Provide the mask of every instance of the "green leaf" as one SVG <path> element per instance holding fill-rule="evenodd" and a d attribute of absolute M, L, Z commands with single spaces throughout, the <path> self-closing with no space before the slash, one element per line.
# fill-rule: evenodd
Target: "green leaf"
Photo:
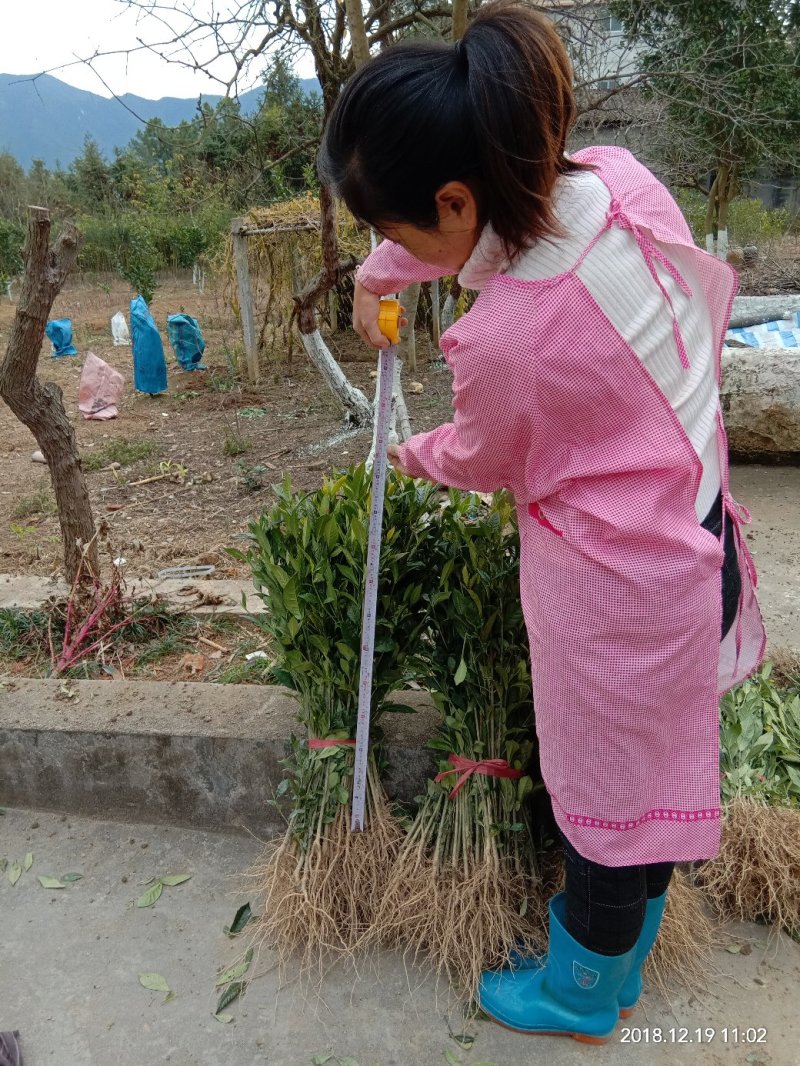
<path fill-rule="evenodd" d="M 163 1001 L 165 1003 L 172 1001 L 176 998 L 176 994 L 173 990 L 169 990 L 166 994 Z"/>
<path fill-rule="evenodd" d="M 465 679 L 467 675 L 467 665 L 463 656 L 455 673 L 453 680 L 456 686 L 460 685 Z"/>
<path fill-rule="evenodd" d="M 733 943 L 728 945 L 727 945 L 725 950 L 729 953 L 734 954 L 741 954 L 742 950 L 742 945 Z"/>
<path fill-rule="evenodd" d="M 450 1035 L 453 1040 L 466 1049 L 468 1049 L 475 1043 L 475 1037 L 466 1033 L 457 1034 L 451 1032 Z"/>
<path fill-rule="evenodd" d="M 79 873 L 72 872 L 62 875 L 61 879 L 63 882 L 72 883 L 76 882 L 81 879 L 82 879 L 83 875 Z"/>
<path fill-rule="evenodd" d="M 163 885 L 159 879 L 144 893 L 136 900 L 136 907 L 145 908 L 153 906 L 160 897 L 163 891 Z"/>
<path fill-rule="evenodd" d="M 239 997 L 245 990 L 247 982 L 241 981 L 234 981 L 223 991 L 217 1005 L 216 1012 L 217 1014 Z"/>
<path fill-rule="evenodd" d="M 233 937 L 241 933 L 253 916 L 250 904 L 247 902 L 239 907 L 235 913 L 234 919 L 229 927 L 225 927 L 224 931 L 227 936 Z"/>
<path fill-rule="evenodd" d="M 293 576 L 287 583 L 283 590 L 283 601 L 285 609 L 294 616 L 298 620 L 302 620 L 302 613 L 300 609 L 298 598 L 298 580 L 297 576 Z"/>
<path fill-rule="evenodd" d="M 247 971 L 251 964 L 253 956 L 253 949 L 252 947 L 247 950 L 242 961 L 223 972 L 217 980 L 215 987 L 219 987 L 243 976 Z"/>
<path fill-rule="evenodd" d="M 188 881 L 193 876 L 190 874 L 180 874 L 178 875 L 168 875 L 160 879 L 162 884 L 169 887 L 174 887 Z"/>
<path fill-rule="evenodd" d="M 58 879 L 47 876 L 41 875 L 37 878 L 44 889 L 64 889 L 66 886 Z"/>
<path fill-rule="evenodd" d="M 338 1062 L 338 1066 L 359 1066 L 358 1062 L 354 1059 L 350 1057 L 347 1056 L 343 1057 L 339 1057 Z"/>
<path fill-rule="evenodd" d="M 33 853 L 29 852 L 25 855 L 23 862 L 23 871 L 28 872 L 33 864 L 34 858 Z"/>
<path fill-rule="evenodd" d="M 312 1066 L 324 1066 L 333 1060 L 334 1056 L 329 1053 L 318 1053 L 313 1056 L 311 1060 Z"/>
<path fill-rule="evenodd" d="M 150 990 L 162 992 L 171 992 L 168 984 L 163 976 L 157 973 L 140 973 L 138 976 L 139 983 L 145 988 Z"/>
<path fill-rule="evenodd" d="M 22 868 L 19 862 L 15 860 L 9 868 L 7 872 L 7 877 L 11 885 L 14 886 L 18 882 L 22 872 Z"/>
<path fill-rule="evenodd" d="M 445 1059 L 449 1066 L 462 1066 L 461 1061 L 449 1048 L 444 1053 Z"/>
<path fill-rule="evenodd" d="M 224 1013 L 217 1013 L 212 1015 L 217 1021 L 223 1024 L 231 1024 L 234 1020 L 234 1016 L 230 1014 Z"/>

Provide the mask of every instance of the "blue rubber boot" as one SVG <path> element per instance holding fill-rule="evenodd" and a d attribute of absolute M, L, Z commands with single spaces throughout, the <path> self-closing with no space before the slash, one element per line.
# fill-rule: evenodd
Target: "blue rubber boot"
<path fill-rule="evenodd" d="M 667 892 L 660 896 L 647 900 L 643 927 L 634 949 L 634 962 L 618 996 L 620 1017 L 627 1018 L 633 1013 L 642 991 L 642 980 L 641 973 L 642 967 L 657 938 L 663 915 L 666 902 Z"/>
<path fill-rule="evenodd" d="M 586 1043 L 604 1043 L 612 1036 L 619 1017 L 618 996 L 634 961 L 635 947 L 621 956 L 605 956 L 589 951 L 570 936 L 565 927 L 565 895 L 561 892 L 550 901 L 550 948 L 544 964 L 539 969 L 488 971 L 482 975 L 478 993 L 479 1006 L 501 1025 L 519 1032 L 544 1035 L 565 1035 Z"/>

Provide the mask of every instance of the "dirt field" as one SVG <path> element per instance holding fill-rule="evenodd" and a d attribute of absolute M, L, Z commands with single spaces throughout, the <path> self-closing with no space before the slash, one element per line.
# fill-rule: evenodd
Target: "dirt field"
<path fill-rule="evenodd" d="M 370 447 L 369 433 L 359 433 L 331 447 L 317 447 L 344 427 L 342 412 L 301 350 L 295 351 L 293 364 L 265 367 L 261 384 L 255 389 L 235 383 L 225 353 L 242 345 L 237 325 L 211 287 L 199 294 L 188 277 L 164 279 L 151 307 L 162 334 L 169 371 L 169 392 L 153 398 L 133 391 L 131 348 L 113 348 L 109 321 L 116 310 L 127 313 L 131 294 L 125 283 L 71 281 L 57 301 L 51 317 L 71 318 L 76 346 L 82 355 L 90 350 L 123 373 L 127 384 L 117 419 L 107 422 L 85 421 L 76 409 L 82 358 L 50 358 L 51 342 L 44 341 L 38 375 L 62 387 L 66 409 L 75 424 L 84 465 L 101 465 L 86 472 L 96 519 L 108 522 L 113 553 L 126 557 L 128 574 L 152 576 L 165 567 L 198 562 L 215 563 L 218 576 L 235 576 L 235 565 L 222 553 L 268 501 L 272 486 L 288 473 L 296 486 L 311 489 L 327 470 L 362 460 Z M 30 462 L 37 443 L 4 405 L 0 405 L 0 571 L 50 574 L 59 571 L 61 554 L 58 520 L 52 508 L 47 467 Z M 414 430 L 427 430 L 450 412 L 450 373 L 427 369 L 433 351 L 427 338 L 418 334 L 419 372 L 404 377 L 422 381 L 424 392 L 406 396 Z M 166 342 L 166 315 L 181 311 L 197 316 L 206 339 L 208 372 L 183 372 Z M 331 344 L 351 382 L 373 397 L 375 358 L 352 333 L 337 336 Z M 4 349 L 16 307 L 0 300 L 0 349 Z M 123 460 L 122 467 L 110 469 L 115 457 Z"/>
<path fill-rule="evenodd" d="M 85 421 L 76 410 L 81 357 L 50 359 L 50 341 L 45 341 L 39 365 L 40 378 L 54 381 L 63 389 L 66 408 L 75 424 L 89 484 L 96 519 L 108 523 L 110 551 L 125 558 L 127 575 L 153 577 L 163 568 L 200 562 L 216 565 L 216 577 L 250 578 L 223 551 L 245 532 L 249 521 L 270 501 L 271 487 L 288 473 L 296 487 L 313 488 L 327 470 L 363 460 L 370 446 L 370 434 L 366 431 L 327 445 L 344 427 L 342 412 L 301 350 L 296 350 L 292 364 L 266 366 L 258 389 L 236 383 L 225 354 L 242 346 L 238 325 L 210 285 L 201 295 L 187 277 L 163 279 L 151 308 L 164 337 L 169 373 L 169 392 L 154 398 L 133 391 L 131 348 L 113 348 L 109 320 L 117 310 L 127 311 L 131 293 L 122 281 L 72 279 L 55 305 L 53 317 L 71 317 L 78 352 L 92 351 L 123 372 L 127 385 L 116 421 Z M 0 403 L 0 573 L 57 574 L 61 564 L 61 540 L 46 467 L 30 462 L 36 443 L 26 429 Z M 779 589 L 795 587 L 799 537 L 794 506 L 800 484 L 799 468 L 744 467 L 733 471 L 733 489 L 751 509 L 759 570 Z M 434 352 L 428 336 L 417 331 L 418 371 L 403 378 L 423 382 L 423 393 L 406 395 L 414 431 L 423 431 L 451 417 L 450 372 L 430 366 Z M 207 372 L 186 373 L 179 368 L 166 341 L 166 315 L 183 310 L 197 317 L 207 339 Z M 351 382 L 373 396 L 375 356 L 350 332 L 338 335 L 330 342 Z M 778 644 L 796 648 L 799 620 L 779 595 L 766 589 L 766 608 L 780 620 L 772 625 Z M 4 348 L 15 307 L 0 300 L 0 351 Z M 760 282 L 743 274 L 742 289 L 768 291 L 772 278 L 765 273 Z"/>

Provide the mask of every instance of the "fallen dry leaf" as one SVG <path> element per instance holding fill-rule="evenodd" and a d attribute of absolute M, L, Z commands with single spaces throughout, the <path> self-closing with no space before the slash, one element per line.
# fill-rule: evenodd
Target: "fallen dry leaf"
<path fill-rule="evenodd" d="M 186 653 L 180 661 L 180 670 L 190 676 L 193 676 L 203 672 L 207 664 L 206 656 L 200 653 Z"/>

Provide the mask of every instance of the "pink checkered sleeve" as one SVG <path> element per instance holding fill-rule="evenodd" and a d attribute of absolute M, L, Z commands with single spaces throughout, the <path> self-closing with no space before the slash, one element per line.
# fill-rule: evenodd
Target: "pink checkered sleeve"
<path fill-rule="evenodd" d="M 414 257 L 400 245 L 384 239 L 370 254 L 356 272 L 356 279 L 369 291 L 377 295 L 384 295 L 401 291 L 412 283 L 428 281 L 445 276 L 447 271 L 439 267 L 424 263 Z"/>
<path fill-rule="evenodd" d="M 488 492 L 509 486 L 512 479 L 513 457 L 528 454 L 532 448 L 530 416 L 520 410 L 508 385 L 510 367 L 497 350 L 481 358 L 477 347 L 465 342 L 450 349 L 449 360 L 453 369 L 453 421 L 428 432 L 414 435 L 400 447 L 401 462 L 410 475 L 464 490 Z"/>

